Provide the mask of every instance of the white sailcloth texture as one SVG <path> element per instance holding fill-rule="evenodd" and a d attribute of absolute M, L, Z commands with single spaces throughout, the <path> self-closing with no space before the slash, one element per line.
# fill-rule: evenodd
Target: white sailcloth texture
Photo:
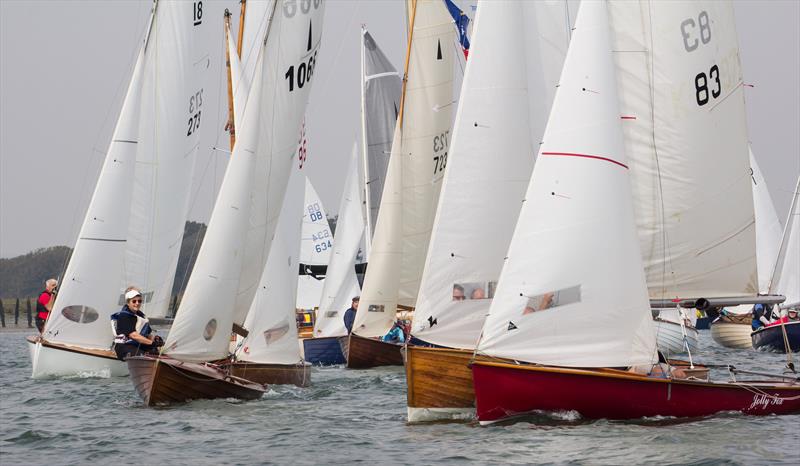
<path fill-rule="evenodd" d="M 297 325 L 295 315 L 296 284 L 300 250 L 301 222 L 301 212 L 303 200 L 304 178 L 297 170 L 293 169 L 275 236 L 261 280 L 245 321 L 245 326 L 250 333 L 238 347 L 237 360 L 258 363 L 291 364 L 299 363 L 302 359 L 297 341 Z"/>
<path fill-rule="evenodd" d="M 319 196 L 310 181 L 305 177 L 305 197 L 302 209 L 302 227 L 300 253 L 300 263 L 304 265 L 322 265 L 327 266 L 330 260 L 331 251 L 334 246 L 334 238 L 329 225 L 326 212 Z M 309 274 L 303 274 L 298 277 L 297 288 L 297 298 L 296 307 L 302 309 L 313 309 L 319 305 L 322 294 L 325 279 L 317 278 Z"/>
<path fill-rule="evenodd" d="M 243 112 L 250 86 L 249 81 L 245 76 L 241 59 L 237 54 L 237 48 L 234 40 L 232 31 L 228 30 L 228 34 L 227 47 L 229 59 L 231 79 L 231 84 L 233 95 L 234 123 L 240 122 L 243 117 Z"/>
<path fill-rule="evenodd" d="M 626 153 L 630 162 L 636 219 L 651 298 L 754 295 L 758 290 L 755 249 L 755 230 L 741 70 L 732 3 L 724 0 L 682 1 L 642 1 L 612 0 L 609 5 L 624 131 Z"/>
<path fill-rule="evenodd" d="M 187 217 L 195 163 L 200 135 L 210 114 L 204 101 L 207 74 L 210 66 L 209 49 L 200 46 L 206 42 L 202 38 L 212 30 L 208 20 L 193 20 L 193 4 L 182 1 L 170 1 L 157 3 L 156 15 L 147 49 L 142 87 L 141 115 L 148 115 L 139 121 L 136 167 L 125 266 L 127 284 L 138 286 L 142 290 L 144 299 L 143 310 L 150 317 L 162 317 L 166 315 L 170 299 Z"/>
<path fill-rule="evenodd" d="M 316 337 L 340 336 L 347 334 L 343 319 L 344 311 L 350 306 L 352 297 L 361 293 L 355 271 L 356 259 L 365 228 L 360 202 L 357 146 L 354 144 L 348 174 L 338 212 L 336 235 L 316 317 L 314 335 Z"/>
<path fill-rule="evenodd" d="M 475 347 L 497 283 L 525 194 L 544 125 L 531 134 L 531 114 L 548 112 L 557 83 L 553 82 L 548 99 L 546 87 L 530 87 L 527 69 L 533 74 L 540 69 L 537 40 L 526 41 L 524 7 L 520 2 L 482 1 L 477 11 L 469 59 L 467 63 L 448 161 L 411 332 L 415 337 L 436 345 L 468 349 Z M 529 109 L 528 94 L 534 94 L 538 106 Z M 453 299 L 454 287 L 458 287 L 463 300 Z"/>
<path fill-rule="evenodd" d="M 776 268 L 769 291 L 773 293 L 783 294 L 786 298 L 785 304 L 781 307 L 798 307 L 800 303 L 800 178 L 798 178 L 791 204 L 790 212 L 786 224 L 778 258 L 776 264 Z"/>
<path fill-rule="evenodd" d="M 297 144 L 297 136 L 312 83 L 313 67 L 320 44 L 323 7 L 312 3 L 309 12 L 276 10 L 259 58 L 241 123 L 238 127 L 239 136 L 226 172 L 198 258 L 186 289 L 185 296 L 165 345 L 165 353 L 178 359 L 190 361 L 206 361 L 226 357 L 232 322 L 242 324 L 255 294 L 267 257 L 287 185 Z"/>
<path fill-rule="evenodd" d="M 782 227 L 770 195 L 766 181 L 763 176 L 751 149 L 749 155 L 752 178 L 752 188 L 754 204 L 756 235 L 756 246 L 759 292 L 768 293 L 769 285 L 779 253 L 782 234 Z"/>
<path fill-rule="evenodd" d="M 109 315 L 118 310 L 125 287 L 132 284 L 143 288 L 147 311 L 157 316 L 164 314 L 169 300 L 184 227 L 198 134 L 202 94 L 202 78 L 209 63 L 199 59 L 207 54 L 199 45 L 198 37 L 206 32 L 207 23 L 192 20 L 192 4 L 175 1 L 161 1 L 155 6 L 101 173 L 86 215 L 77 243 L 44 335 L 47 340 L 90 348 L 109 349 L 114 338 L 109 329 Z M 191 126 L 192 134 L 188 134 L 187 120 Z"/>
<path fill-rule="evenodd" d="M 625 366 L 650 363 L 654 360 L 656 344 L 642 262 L 636 239 L 628 169 L 624 155 L 605 2 L 582 2 L 558 91 L 508 255 L 478 350 L 492 356 L 557 366 L 586 367 Z"/>
<path fill-rule="evenodd" d="M 394 131 L 399 110 L 402 85 L 401 77 L 367 30 L 362 25 L 361 56 L 362 60 L 361 79 L 361 108 L 362 142 L 365 213 L 367 232 L 365 239 L 367 252 L 369 251 L 384 187 Z"/>
<path fill-rule="evenodd" d="M 389 330 L 395 318 L 397 304 L 411 307 L 415 305 L 443 175 L 447 162 L 453 102 L 453 77 L 455 28 L 444 3 L 439 0 L 411 0 L 409 9 L 412 27 L 409 48 L 407 79 L 393 142 L 381 204 L 369 258 L 369 266 L 364 282 L 359 309 L 354 322 L 353 332 L 363 336 L 379 336 Z"/>

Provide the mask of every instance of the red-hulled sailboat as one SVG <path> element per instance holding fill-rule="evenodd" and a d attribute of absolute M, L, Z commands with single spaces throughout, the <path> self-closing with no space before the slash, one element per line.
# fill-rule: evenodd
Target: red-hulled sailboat
<path fill-rule="evenodd" d="M 706 416 L 721 411 L 737 411 L 749 414 L 786 414 L 800 412 L 800 379 L 777 375 L 754 381 L 709 382 L 703 373 L 658 361 L 647 287 L 653 263 L 649 251 L 639 247 L 652 231 L 640 230 L 638 240 L 635 222 L 643 223 L 638 187 L 625 155 L 612 50 L 608 8 L 625 9 L 612 17 L 616 22 L 631 12 L 628 5 L 614 5 L 606 2 L 582 2 L 550 119 L 477 352 L 496 361 L 476 360 L 472 366 L 478 418 L 484 424 L 538 411 L 573 411 L 589 418 L 629 419 L 649 416 Z M 684 292 L 705 292 L 701 285 L 720 282 L 719 294 L 756 280 L 752 221 L 741 211 L 751 186 L 724 179 L 732 172 L 735 181 L 748 171 L 746 136 L 736 132 L 737 117 L 744 118 L 741 88 L 730 90 L 723 116 L 696 109 L 695 95 L 683 96 L 666 85 L 655 94 L 692 98 L 695 108 L 685 102 L 674 102 L 690 123 L 710 132 L 709 152 L 685 154 L 696 159 L 724 154 L 726 167 L 710 165 L 728 186 L 726 196 L 715 196 L 731 203 L 742 194 L 736 214 L 746 216 L 736 238 L 716 244 L 722 250 L 669 250 L 671 262 L 658 268 L 669 270 L 661 287 Z M 678 17 L 690 10 L 713 16 L 716 24 L 731 24 L 730 5 L 707 2 L 703 4 L 660 4 L 658 13 L 661 17 Z M 670 54 L 685 53 L 673 36 L 654 30 L 661 61 L 652 66 L 673 71 L 694 62 L 681 54 L 680 60 Z M 686 270 L 689 259 L 707 253 L 745 255 L 740 262 L 732 256 L 717 270 L 710 265 L 713 256 L 692 262 L 692 268 Z M 677 238 L 687 233 L 669 223 L 656 225 Z M 738 63 L 724 63 L 723 75 L 739 76 Z M 733 220 L 723 216 L 706 222 L 724 226 Z M 661 195 L 677 188 L 664 179 Z M 715 206 L 718 215 L 728 215 L 727 205 Z M 719 27 L 716 39 L 725 44 L 725 34 Z M 702 193 L 688 202 L 704 202 Z M 627 158 L 638 164 L 638 152 Z"/>

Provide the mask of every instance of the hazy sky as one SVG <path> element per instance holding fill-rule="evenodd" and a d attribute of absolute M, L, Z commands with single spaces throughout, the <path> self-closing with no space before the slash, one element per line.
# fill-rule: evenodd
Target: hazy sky
<path fill-rule="evenodd" d="M 14 256 L 42 246 L 73 245 L 98 174 L 150 10 L 150 0 L 132 1 L 30 1 L 0 0 L 0 257 Z M 405 52 L 404 11 L 400 0 L 368 1 L 328 0 L 321 51 L 307 113 L 309 152 L 306 168 L 330 215 L 336 214 L 352 143 L 359 135 L 359 28 L 366 23 L 377 42 L 399 70 Z M 782 222 L 800 169 L 800 1 L 736 1 L 735 6 L 745 82 L 754 86 L 746 90 L 750 139 Z M 195 189 L 189 218 L 206 222 L 229 154 L 213 147 L 228 149 L 227 135 L 222 132 L 227 102 L 217 98 L 217 121 L 204 120 L 221 130 L 204 134 L 196 164 Z M 212 72 L 208 86 L 224 97 L 222 12 L 228 7 L 238 18 L 238 0 L 204 0 L 206 18 L 219 18 L 219 34 L 207 39 L 212 59 Z"/>

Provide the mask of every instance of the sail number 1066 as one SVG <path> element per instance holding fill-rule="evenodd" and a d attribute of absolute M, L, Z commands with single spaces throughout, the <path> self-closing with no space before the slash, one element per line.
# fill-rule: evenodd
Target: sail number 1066
<path fill-rule="evenodd" d="M 310 56 L 307 62 L 305 60 L 296 66 L 292 65 L 288 68 L 285 74 L 285 78 L 288 82 L 288 88 L 289 92 L 295 91 L 295 87 L 302 89 L 306 83 L 310 82 L 313 76 L 313 73 L 316 62 L 317 51 L 314 51 L 313 55 Z"/>

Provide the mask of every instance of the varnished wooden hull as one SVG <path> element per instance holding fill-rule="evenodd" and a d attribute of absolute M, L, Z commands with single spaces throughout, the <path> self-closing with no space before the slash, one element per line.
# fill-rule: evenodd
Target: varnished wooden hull
<path fill-rule="evenodd" d="M 401 351 L 402 345 L 384 342 L 377 339 L 369 338 L 352 334 L 344 337 L 339 337 L 340 344 L 347 360 L 346 367 L 354 369 L 363 369 L 382 366 L 403 366 L 403 357 Z"/>
<path fill-rule="evenodd" d="M 405 347 L 405 364 L 407 387 L 408 422 L 421 422 L 441 420 L 460 420 L 473 418 L 475 413 L 475 398 L 472 377 L 472 371 L 469 364 L 473 356 L 473 351 L 457 349 L 409 346 Z"/>
<path fill-rule="evenodd" d="M 217 365 L 184 362 L 166 357 L 136 356 L 126 359 L 132 382 L 137 392 L 144 401 L 145 405 L 150 406 L 185 402 L 196 399 L 234 398 L 249 400 L 261 398 L 265 391 L 265 386 L 250 381 L 227 375 Z"/>
<path fill-rule="evenodd" d="M 301 387 L 306 387 L 310 385 L 311 369 L 310 364 L 293 364 L 289 365 L 279 364 L 264 364 L 242 361 L 238 361 L 231 366 L 233 375 L 263 385 L 271 385 L 275 384 L 282 385 L 286 384 L 295 385 Z"/>
<path fill-rule="evenodd" d="M 330 365 L 345 364 L 346 360 L 339 342 L 339 337 L 319 337 L 315 338 L 302 339 L 304 351 L 304 359 L 308 362 L 315 365 Z"/>

